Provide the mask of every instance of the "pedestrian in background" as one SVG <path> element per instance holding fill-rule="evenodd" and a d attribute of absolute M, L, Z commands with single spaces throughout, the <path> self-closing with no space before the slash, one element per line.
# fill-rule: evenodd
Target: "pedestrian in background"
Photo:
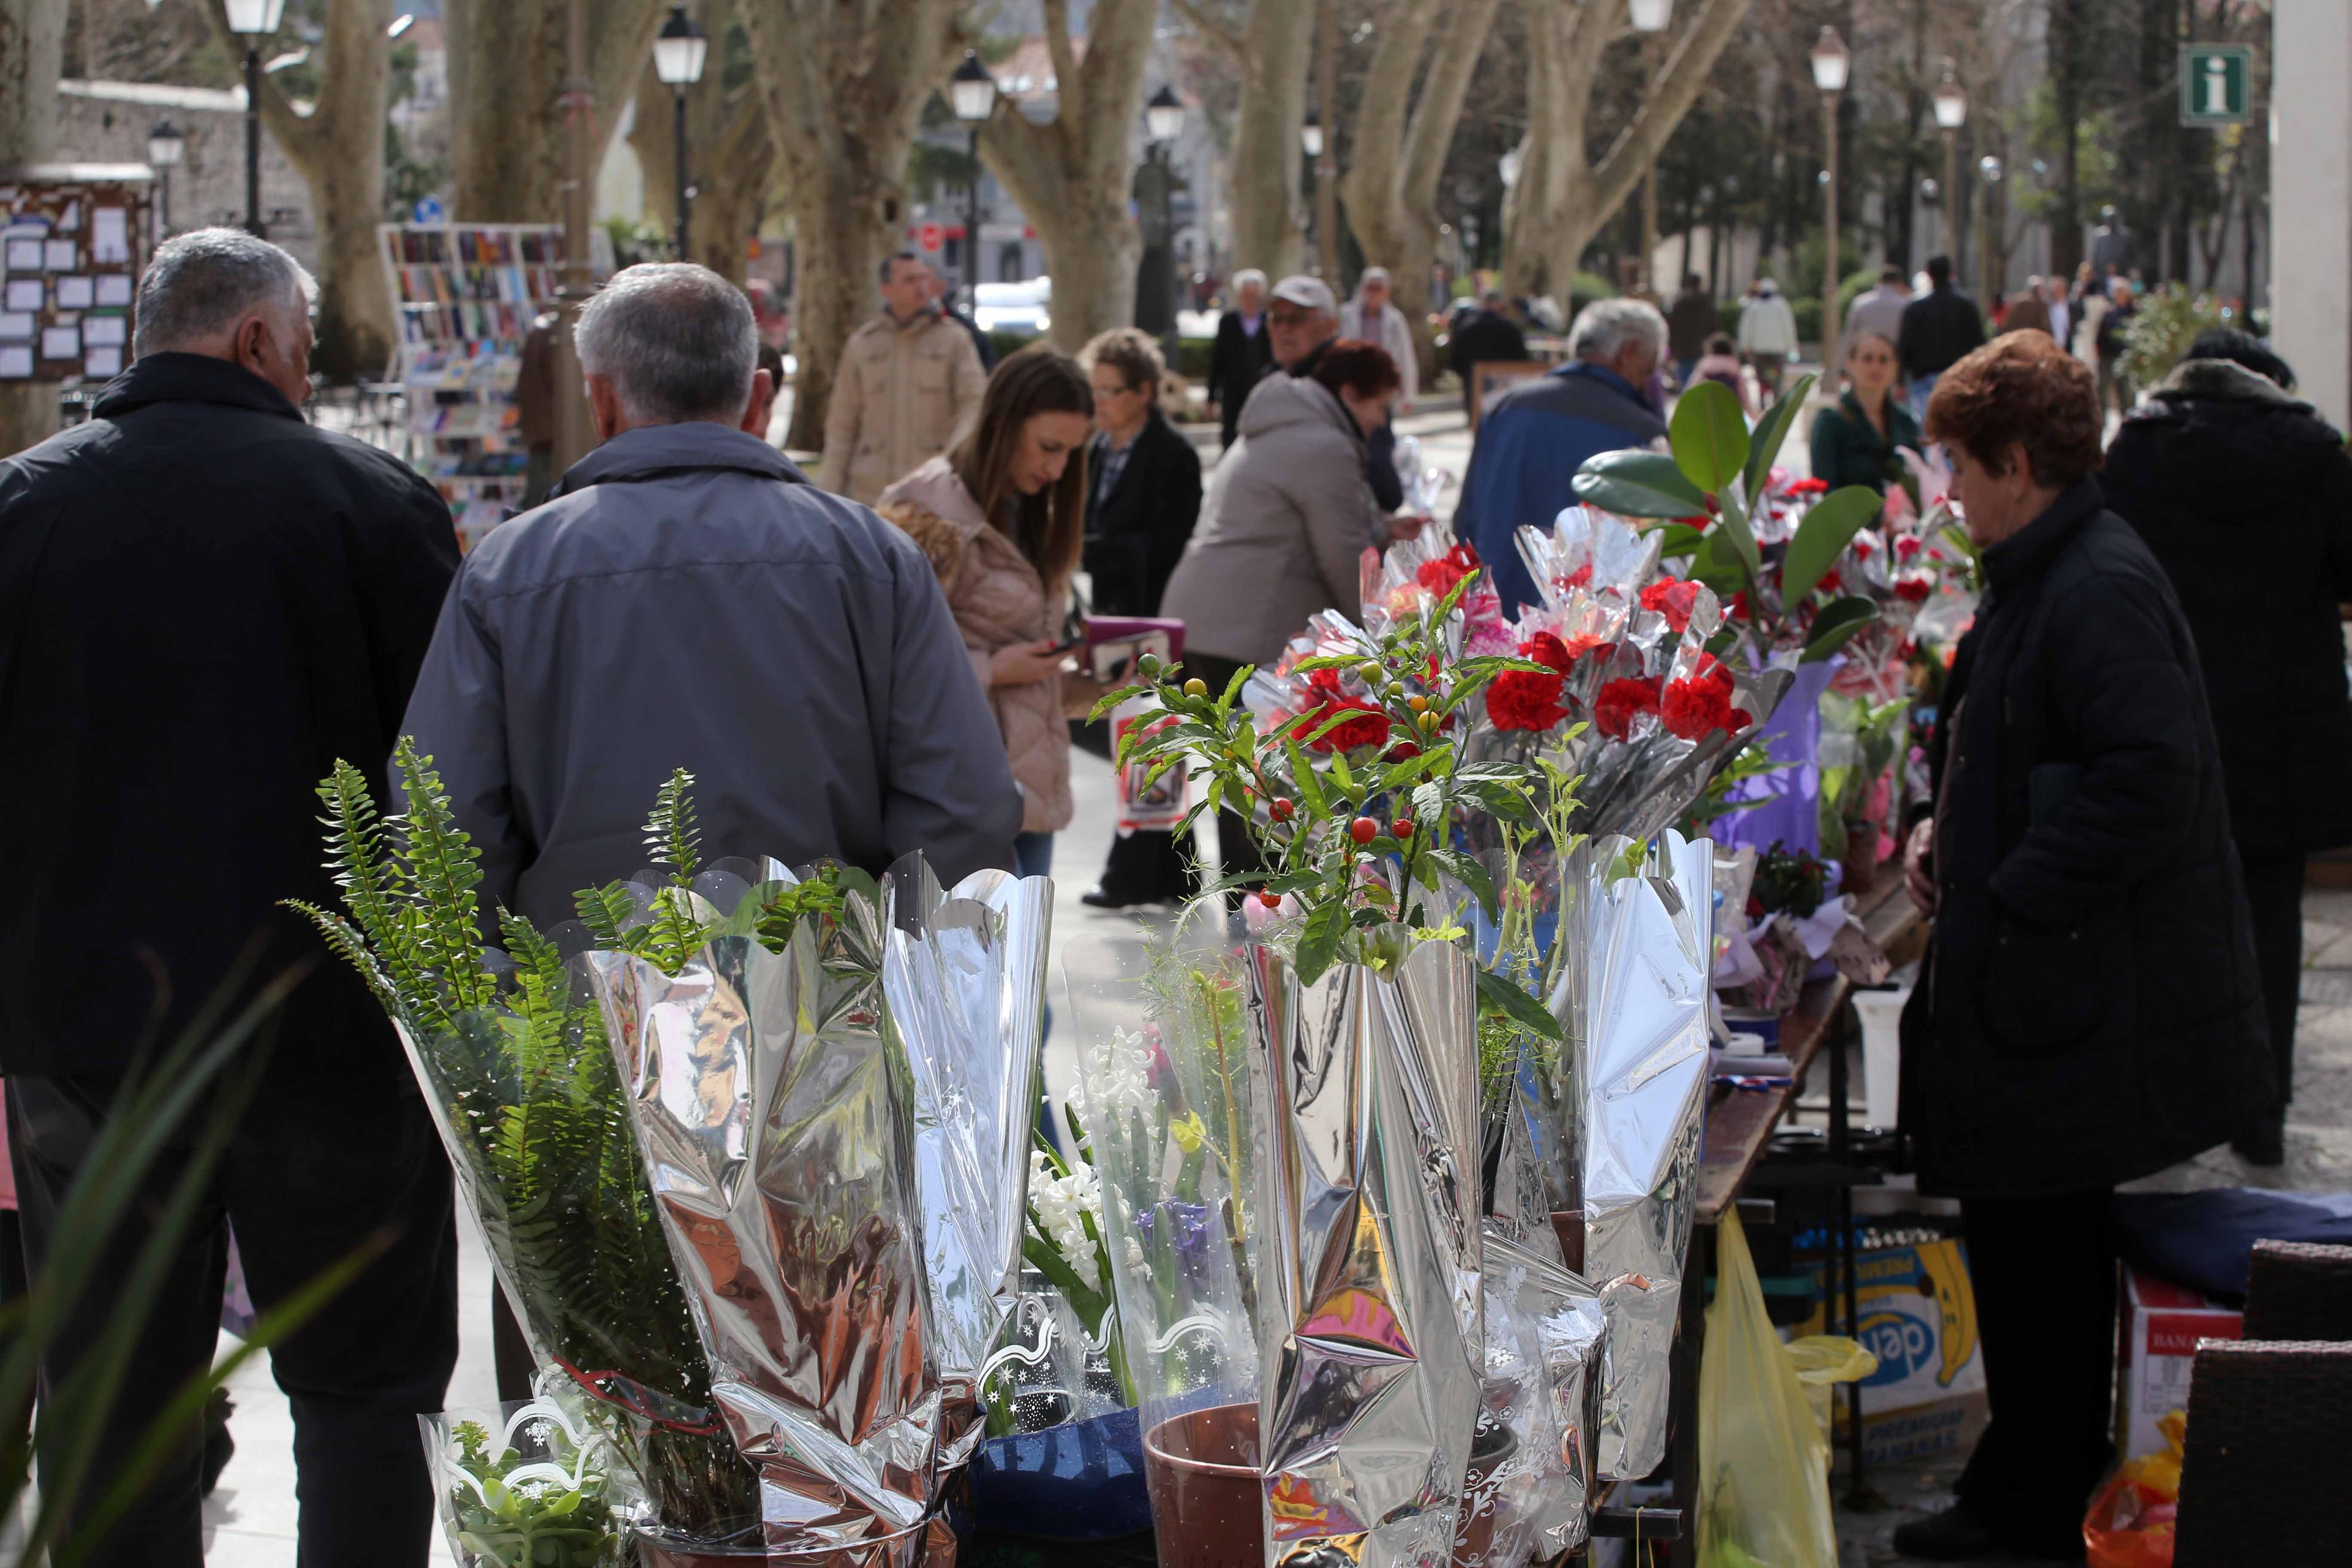
<path fill-rule="evenodd" d="M 1927 264 L 1929 290 L 1906 306 L 1896 339 L 1898 360 L 1908 387 L 1913 413 L 1923 416 L 1941 373 L 1984 343 L 1986 330 L 1975 301 L 1954 287 L 1950 258 L 1937 254 Z"/>
<path fill-rule="evenodd" d="M 1070 605 L 1070 579 L 1081 558 L 1087 501 L 1086 447 L 1093 434 L 1095 405 L 1090 382 L 1076 362 L 1040 345 L 1008 357 L 990 379 L 976 426 L 951 452 L 922 464 L 885 491 L 878 506 L 884 517 L 909 534 L 929 560 L 959 627 L 972 672 L 985 689 L 1023 804 L 1020 833 L 1012 845 L 1014 868 L 1022 877 L 1051 874 L 1054 836 L 1072 816 L 1063 664 L 1076 644 L 1063 636 Z"/>
<path fill-rule="evenodd" d="M 1926 434 L 1943 444 L 1988 591 L 1953 662 L 1930 748 L 1934 811 L 1912 834 L 1906 868 L 1913 896 L 1936 917 L 1921 976 L 1903 1018 L 1900 1121 L 1914 1147 L 1920 1192 L 1959 1199 L 1992 1415 L 1945 1511 L 1897 1528 L 1895 1550 L 1928 1561 L 1974 1560 L 2000 1549 L 2032 1559 L 2081 1563 L 2084 1508 L 2114 1459 L 2109 1420 L 2116 1334 L 2113 1190 L 2243 1133 L 2271 1103 L 2263 1002 L 2217 745 L 2191 632 L 2162 566 L 2129 524 L 2105 508 L 2097 479 L 2102 423 L 2092 373 L 2042 333 L 2006 335 L 1947 367 L 1927 410 Z"/>
<path fill-rule="evenodd" d="M 2044 293 L 2042 279 L 2037 275 L 2029 278 L 2025 287 L 2009 300 L 2001 322 L 2002 331 L 2032 330 L 2042 331 L 2057 341 Z"/>
<path fill-rule="evenodd" d="M 1737 341 L 1741 353 L 1757 376 L 1760 395 L 1769 400 L 1779 396 L 1784 367 L 1797 351 L 1799 341 L 1793 310 L 1786 299 L 1780 295 L 1775 280 L 1766 278 L 1758 279 L 1754 297 L 1743 307 L 1737 329 Z"/>
<path fill-rule="evenodd" d="M 1666 433 L 1666 421 L 1643 393 L 1666 350 L 1666 323 L 1655 308 L 1639 300 L 1615 299 L 1589 304 L 1569 331 L 1570 363 L 1504 392 L 1483 417 L 1454 524 L 1455 533 L 1475 546 L 1508 616 L 1537 598 L 1534 584 L 1514 543 L 1517 527 L 1528 522 L 1544 523 L 1574 500 L 1572 479 L 1584 460 L 1601 452 L 1646 446 Z"/>
<path fill-rule="evenodd" d="M 49 1400 L 97 1353 L 127 1356 L 111 1406 L 48 1414 L 95 1418 L 96 1486 L 112 1487 L 177 1392 L 215 1361 L 230 1228 L 257 1307 L 281 1306 L 374 1236 L 385 1247 L 269 1355 L 291 1408 L 302 1561 L 335 1564 L 423 1563 L 436 1510 L 415 1417 L 443 1408 L 457 1348 L 456 1236 L 448 1162 L 383 1009 L 283 900 L 339 901 L 321 848 L 317 785 L 341 758 L 365 770 L 378 808 L 391 806 L 384 764 L 458 555 L 449 512 L 433 488 L 399 458 L 305 422 L 312 280 L 285 250 L 236 230 L 205 228 L 162 244 L 138 286 L 133 364 L 99 395 L 91 419 L 0 464 L 0 855 L 11 891 L 0 913 L 7 1140 L 30 1275 L 37 1287 L 58 1236 L 62 1206 L 129 1071 L 151 1044 L 232 1017 L 294 964 L 310 968 L 266 1026 L 278 1037 L 262 1074 L 142 1303 L 149 1315 L 131 1344 L 107 1343 L 135 1260 L 190 1163 L 206 1116 L 175 1132 L 130 1204 L 136 1220 L 101 1242 L 90 1298 L 65 1306 L 40 1371 Z M 111 1568 L 200 1568 L 204 1445 L 190 1439 L 152 1456 L 159 1468 L 82 1562 Z M 72 1424 L 43 1421 L 43 1469 L 66 1463 L 53 1447 Z M 65 1499 L 69 1533 L 100 1502 Z"/>
<path fill-rule="evenodd" d="M 1325 353 L 1339 340 L 1339 308 L 1331 289 L 1320 279 L 1307 274 L 1287 275 L 1276 285 L 1269 313 L 1276 361 L 1282 373 L 1297 380 L 1315 375 Z M 1402 488 L 1393 462 L 1393 431 L 1388 419 L 1365 430 L 1364 456 L 1366 479 L 1381 510 L 1393 513 L 1402 506 Z"/>
<path fill-rule="evenodd" d="M 1734 339 L 1719 331 L 1706 339 L 1704 353 L 1692 368 L 1693 384 L 1698 381 L 1713 381 L 1727 387 L 1738 398 L 1744 416 L 1755 419 L 1759 412 L 1747 384 L 1744 369 L 1737 353 Z"/>
<path fill-rule="evenodd" d="M 2277 1090 L 2271 1111 L 2234 1144 L 2250 1163 L 2281 1163 L 2284 1111 L 2291 1099 L 2304 934 L 2302 903 L 2307 855 L 2352 842 L 2352 702 L 2348 702 L 2339 604 L 2352 599 L 2352 468 L 2341 436 L 2293 392 L 2295 379 L 2285 363 L 2244 331 L 2213 328 L 2199 334 L 2187 357 L 2124 423 L 2109 447 L 2102 480 L 2107 504 L 2130 522 L 2164 566 L 2194 636 L 2228 789 L 2231 831 L 2245 879 Z"/>
<path fill-rule="evenodd" d="M 2053 274 L 2044 279 L 2042 290 L 2051 323 L 2050 329 L 2053 338 L 2063 348 L 2073 352 L 2074 318 L 2064 278 Z"/>
<path fill-rule="evenodd" d="M 1707 340 L 1718 332 L 1721 324 L 1716 303 L 1697 273 L 1685 273 L 1682 287 L 1666 313 L 1670 350 L 1674 362 L 1675 381 L 1678 388 L 1689 386 L 1696 363 L 1706 354 Z"/>
<path fill-rule="evenodd" d="M 928 288 L 942 316 L 963 330 L 971 342 L 983 373 L 992 372 L 999 359 L 992 341 L 971 316 L 957 309 L 953 296 L 942 273 L 926 263 L 925 271 Z"/>
<path fill-rule="evenodd" d="M 1851 341 L 1868 334 L 1883 337 L 1892 345 L 1899 339 L 1902 316 L 1912 297 L 1901 267 L 1891 262 L 1881 266 L 1874 288 L 1857 297 L 1848 308 L 1841 340 Z"/>
<path fill-rule="evenodd" d="M 2122 365 L 2127 332 L 2137 312 L 2137 296 L 2130 281 L 2116 277 L 2109 281 L 2107 308 L 2099 320 L 2095 337 L 2102 406 L 2111 404 L 2118 414 L 2130 413 L 2136 394 Z"/>
<path fill-rule="evenodd" d="M 961 438 L 976 417 L 987 377 L 969 332 L 940 313 L 929 269 L 913 252 L 899 252 L 881 263 L 882 310 L 852 333 L 843 353 L 827 410 L 822 474 L 826 489 L 870 504 L 886 486 Z"/>
<path fill-rule="evenodd" d="M 1197 529 L 1162 597 L 1162 613 L 1186 623 L 1185 668 L 1221 693 L 1242 666 L 1268 666 L 1314 614 L 1328 608 L 1360 619 L 1361 552 L 1387 542 L 1389 525 L 1364 474 L 1366 436 L 1386 423 L 1402 379 L 1392 359 L 1376 345 L 1344 341 L 1323 346 L 1312 377 L 1270 377 L 1253 396 L 1236 445 L 1223 457 L 1210 482 Z M 1220 816 L 1220 861 L 1226 875 L 1259 865 L 1241 817 L 1229 812 Z"/>
<path fill-rule="evenodd" d="M 1478 310 L 1452 331 L 1448 346 L 1448 366 L 1461 382 L 1466 401 L 1472 395 L 1475 381 L 1475 367 L 1482 363 L 1522 363 L 1529 359 L 1525 332 L 1512 316 L 1507 298 L 1502 289 L 1491 287 L 1483 293 Z"/>
<path fill-rule="evenodd" d="M 1262 271 L 1246 268 L 1233 275 L 1234 304 L 1221 315 L 1211 354 L 1206 392 L 1212 413 L 1220 418 L 1221 450 L 1233 445 L 1244 406 L 1252 390 L 1275 364 L 1269 321 L 1265 310 L 1267 279 Z"/>
<path fill-rule="evenodd" d="M 1847 341 L 1845 368 L 1848 383 L 1836 402 L 1818 411 L 1810 436 L 1811 474 L 1832 489 L 1862 484 L 1884 495 L 1890 484 L 1901 480 L 1906 466 L 1897 450 L 1906 447 L 1917 453 L 1924 447 L 1917 424 L 1893 392 L 1897 371 L 1895 344 L 1885 336 L 1868 332 Z"/>
<path fill-rule="evenodd" d="M 1149 335 L 1127 327 L 1102 333 L 1088 344 L 1080 360 L 1091 378 L 1097 430 L 1087 451 L 1088 487 L 1084 555 L 1095 613 L 1107 616 L 1157 616 L 1167 583 L 1195 529 L 1202 495 L 1202 463 L 1191 442 L 1171 426 L 1159 408 L 1158 392 L 1165 363 Z M 1166 830 L 1140 829 L 1115 838 L 1098 882 L 1081 900 L 1093 907 L 1114 909 L 1186 899 L 1197 889 L 1191 836 L 1181 844 Z"/>
<path fill-rule="evenodd" d="M 1384 348 L 1398 367 L 1402 384 L 1396 405 L 1397 415 L 1411 415 L 1417 401 L 1419 370 L 1414 335 L 1405 313 L 1393 303 L 1391 276 L 1385 268 L 1372 267 L 1362 273 L 1355 297 L 1341 308 L 1337 326 L 1338 337 L 1373 343 Z"/>

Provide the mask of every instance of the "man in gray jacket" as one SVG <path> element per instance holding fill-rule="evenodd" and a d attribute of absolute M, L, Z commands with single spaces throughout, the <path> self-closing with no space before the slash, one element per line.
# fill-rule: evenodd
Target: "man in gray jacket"
<path fill-rule="evenodd" d="M 827 857 L 875 871 L 919 848 L 949 882 L 984 866 L 1006 866 L 1023 811 L 1003 745 L 931 568 L 909 539 L 862 506 L 821 491 L 765 441 L 737 427 L 759 392 L 755 316 L 740 290 L 700 266 L 659 263 L 623 270 L 583 309 L 575 336 L 602 445 L 562 477 L 546 505 L 494 531 L 466 561 L 449 592 L 404 726 L 435 759 L 459 820 L 482 852 L 485 897 L 545 925 L 571 917 L 575 890 L 626 877 L 647 862 L 641 823 L 672 768 L 690 769 L 708 855 L 772 855 L 791 865 Z"/>

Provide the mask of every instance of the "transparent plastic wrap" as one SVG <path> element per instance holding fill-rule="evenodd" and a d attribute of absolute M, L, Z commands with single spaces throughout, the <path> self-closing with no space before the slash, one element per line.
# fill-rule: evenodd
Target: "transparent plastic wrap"
<path fill-rule="evenodd" d="M 1262 1224 L 1255 1237 L 1266 1564 L 1313 1561 L 1326 1548 L 1359 1562 L 1438 1563 L 1451 1555 L 1479 1401 L 1480 1256 L 1475 960 L 1452 942 L 1420 942 L 1389 971 L 1342 963 L 1303 987 L 1278 949 L 1255 944 L 1244 954 L 1256 1054 L 1266 1065 Z"/>
<path fill-rule="evenodd" d="M 1258 1286 L 1250 1256 L 1258 1226 L 1259 1152 L 1251 1108 L 1263 1100 L 1264 1068 L 1255 1054 L 1240 954 L 1224 934 L 1223 909 L 1213 900 L 1197 906 L 1165 942 L 1083 936 L 1066 944 L 1065 966 L 1080 1061 L 1076 1105 L 1101 1185 L 1101 1210 L 1118 1308 L 1118 1346 L 1136 1403 L 1160 1560 L 1163 1565 L 1255 1563 L 1264 1537 L 1258 1476 L 1259 1351 L 1250 1307 Z"/>
<path fill-rule="evenodd" d="M 458 1568 L 629 1568 L 636 1557 L 622 1524 L 641 1514 L 645 1503 L 626 1466 L 584 1408 L 588 1398 L 582 1391 L 543 1377 L 538 1397 L 480 1410 L 456 1410 L 417 1417 L 446 1539 Z"/>
<path fill-rule="evenodd" d="M 1484 1275 L 1485 1341 L 1480 1421 L 1454 1551 L 1456 1568 L 1515 1568 L 1531 1559 L 1547 1563 L 1586 1543 L 1593 1496 L 1593 1440 L 1598 1428 L 1606 1317 L 1598 1294 L 1555 1261 L 1548 1237 L 1525 1247 L 1490 1226 L 1486 1230 Z"/>
<path fill-rule="evenodd" d="M 1707 1009 L 1712 946 L 1712 843 L 1668 831 L 1649 849 L 1615 838 L 1595 845 L 1587 892 L 1590 925 L 1582 1027 L 1584 1279 L 1601 1281 L 1610 1323 L 1598 1467 L 1607 1479 L 1639 1479 L 1664 1458 L 1671 1350 L 1692 1228 L 1707 1081 Z"/>
<path fill-rule="evenodd" d="M 980 1437 L 977 1377 L 1013 1298 L 1036 1046 L 1046 885 L 984 872 L 944 896 L 919 857 L 909 857 L 873 896 L 856 892 L 833 914 L 802 921 L 778 952 L 751 935 L 717 935 L 671 973 L 630 952 L 589 953 L 662 1220 L 710 1355 L 713 1399 L 742 1455 L 759 1467 L 764 1548 L 863 1567 L 940 1560 L 941 1491 Z"/>

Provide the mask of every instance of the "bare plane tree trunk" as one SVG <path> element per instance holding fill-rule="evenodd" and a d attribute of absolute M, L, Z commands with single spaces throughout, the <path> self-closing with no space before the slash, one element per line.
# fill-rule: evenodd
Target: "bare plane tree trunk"
<path fill-rule="evenodd" d="M 1655 81 L 1629 125 L 1597 164 L 1587 159 L 1585 121 L 1601 55 L 1626 13 L 1622 0 L 1528 0 L 1528 127 L 1518 178 L 1506 205 L 1505 287 L 1514 294 L 1566 293 L 1568 279 L 1586 246 L 1633 195 L 1649 161 L 1658 153 L 1695 100 L 1748 7 L 1749 0 L 1705 0 L 1675 39 Z"/>
<path fill-rule="evenodd" d="M 51 154 L 56 121 L 56 84 L 61 72 L 66 0 L 0 0 L 0 165 L 39 161 Z M 58 428 L 58 403 L 56 386 L 46 383 L 15 382 L 0 384 L 0 458 L 10 456 L 47 438 Z"/>
<path fill-rule="evenodd" d="M 565 0 L 446 0 L 445 21 L 451 96 L 451 135 L 456 219 L 469 223 L 546 223 L 562 221 L 565 139 L 563 105 Z M 623 102 L 644 66 L 661 9 L 656 0 L 588 0 L 590 68 L 596 102 L 596 157 L 600 160 Z"/>
<path fill-rule="evenodd" d="M 1440 233 L 1435 196 L 1447 153 L 1461 118 L 1465 96 L 1500 4 L 1493 0 L 1397 0 L 1381 27 L 1354 128 L 1351 165 L 1340 184 L 1349 223 L 1369 262 L 1391 269 L 1401 299 L 1416 299 L 1425 290 Z M 1445 23 L 1417 100 L 1407 106 L 1429 31 L 1441 16 Z M 1417 339 L 1426 334 L 1425 311 L 1409 310 Z"/>
<path fill-rule="evenodd" d="M 904 169 L 925 99 L 944 79 L 954 0 L 871 0 L 856 7 L 829 0 L 760 0 L 739 12 L 750 42 L 757 87 L 763 96 L 798 237 L 798 375 L 788 445 L 801 450 L 819 447 L 835 367 L 851 331 L 876 306 L 875 269 L 905 220 Z"/>
<path fill-rule="evenodd" d="M 1235 268 L 1258 268 L 1277 278 L 1304 268 L 1300 132 L 1305 115 L 1308 69 L 1312 56 L 1318 6 L 1310 0 L 1252 0 L 1244 21 L 1237 28 L 1196 0 L 1173 0 L 1174 7 L 1205 37 L 1227 50 L 1234 58 L 1243 80 L 1231 153 L 1230 199 Z"/>
<path fill-rule="evenodd" d="M 393 0 L 340 0 L 326 11 L 323 70 L 318 102 L 307 114 L 298 110 L 271 77 L 262 78 L 261 114 L 269 134 L 304 177 L 310 190 L 319 222 L 321 295 L 315 366 L 334 381 L 383 374 L 392 357 L 394 324 L 375 230 L 383 214 L 384 142 Z M 220 0 L 205 7 L 224 45 L 234 46 Z"/>
<path fill-rule="evenodd" d="M 1007 102 L 982 130 L 982 157 L 1038 230 L 1053 284 L 1051 337 L 1056 345 L 1073 353 L 1098 331 L 1132 323 L 1141 237 L 1129 209 L 1134 127 L 1139 115 L 1158 0 L 1097 0 L 1087 25 L 1086 54 L 1079 62 L 1070 37 L 1068 0 L 1045 0 L 1045 35 L 1056 74 L 1058 104 L 1052 121 L 1034 122 Z"/>

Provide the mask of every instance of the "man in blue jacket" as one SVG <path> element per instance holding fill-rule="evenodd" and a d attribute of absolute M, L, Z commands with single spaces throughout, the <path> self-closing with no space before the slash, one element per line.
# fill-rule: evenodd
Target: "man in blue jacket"
<path fill-rule="evenodd" d="M 1570 363 L 1499 395 L 1479 422 L 1472 462 L 1453 526 L 1457 536 L 1469 539 L 1489 568 L 1507 616 L 1538 596 L 1513 542 L 1520 525 L 1548 526 L 1560 510 L 1575 502 L 1571 483 L 1579 467 L 1596 453 L 1646 446 L 1666 433 L 1666 424 L 1647 392 L 1666 344 L 1666 322 L 1654 306 L 1636 299 L 1597 301 L 1580 313 L 1570 331 Z"/>

